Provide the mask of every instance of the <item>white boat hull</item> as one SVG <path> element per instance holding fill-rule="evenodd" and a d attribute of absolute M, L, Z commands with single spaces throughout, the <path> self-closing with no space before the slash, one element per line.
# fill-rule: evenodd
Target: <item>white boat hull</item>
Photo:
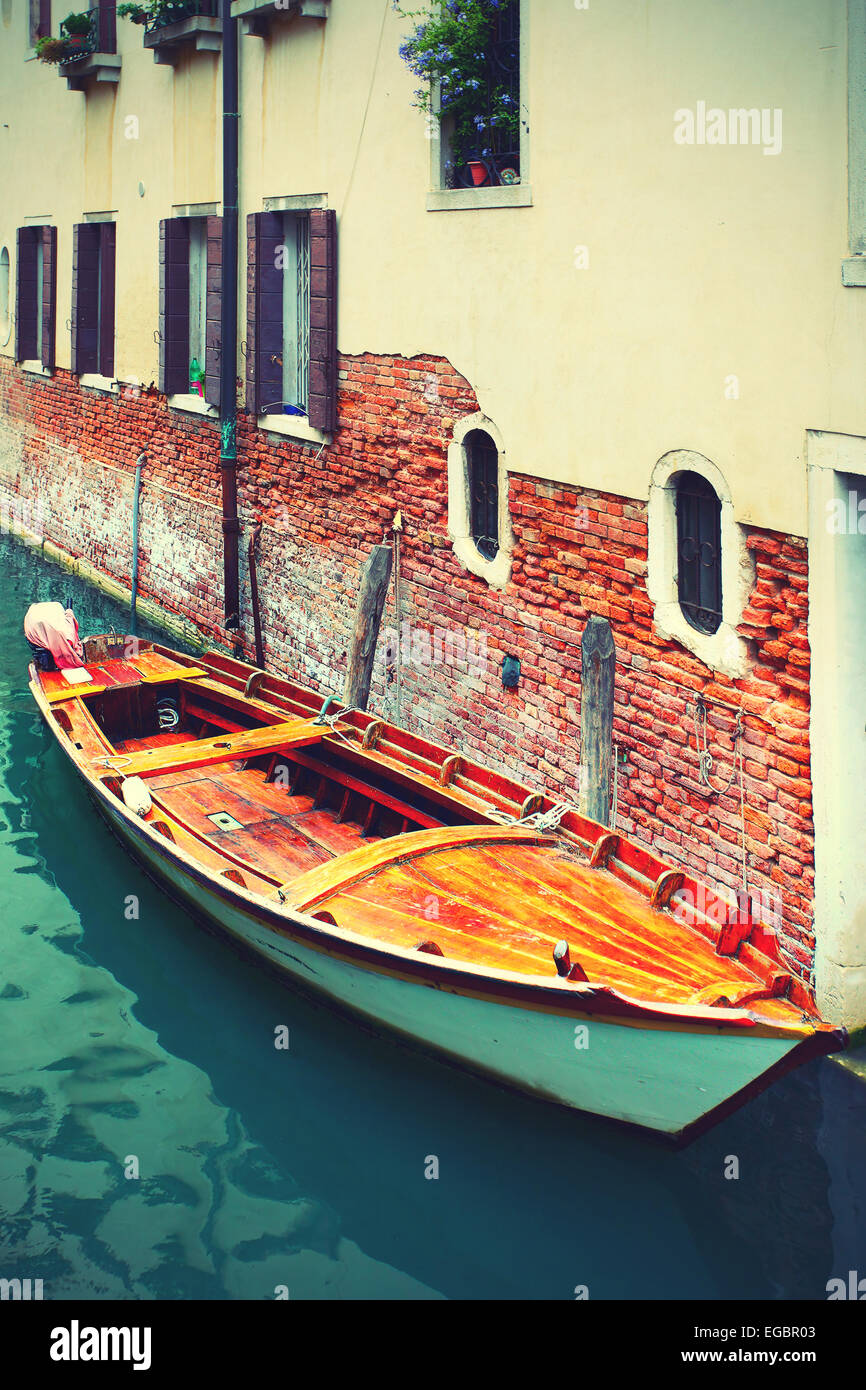
<path fill-rule="evenodd" d="M 427 985 L 392 972 L 352 962 L 275 931 L 233 899 L 219 895 L 194 878 L 147 834 L 134 828 L 106 797 L 96 796 L 101 810 L 119 835 L 172 894 L 297 981 L 376 1024 L 512 1086 L 574 1108 L 677 1137 L 781 1063 L 803 1042 L 801 1038 L 652 1023 L 645 1026 L 575 1017 Z M 291 918 L 284 918 L 283 928 L 291 930 Z"/>

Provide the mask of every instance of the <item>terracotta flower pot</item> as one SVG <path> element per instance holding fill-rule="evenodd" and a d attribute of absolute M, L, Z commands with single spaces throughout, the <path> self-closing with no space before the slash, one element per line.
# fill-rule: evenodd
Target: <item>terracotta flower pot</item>
<path fill-rule="evenodd" d="M 483 162 L 479 160 L 469 160 L 467 163 L 475 186 L 480 186 L 487 182 L 488 178 L 488 172 Z"/>

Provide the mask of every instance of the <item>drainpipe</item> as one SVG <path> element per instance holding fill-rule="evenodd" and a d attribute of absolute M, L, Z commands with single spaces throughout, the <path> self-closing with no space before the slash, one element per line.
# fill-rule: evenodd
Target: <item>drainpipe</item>
<path fill-rule="evenodd" d="M 237 412 L 237 287 L 238 265 L 238 69 L 237 20 L 231 17 L 231 0 L 221 0 L 223 121 L 222 274 L 220 367 L 220 403 L 222 514 L 222 527 L 224 539 L 224 611 L 226 628 L 239 628 L 239 525 L 237 505 L 237 459 L 236 436 Z"/>
<path fill-rule="evenodd" d="M 134 483 L 132 524 L 132 572 L 131 595 L 131 623 L 130 630 L 132 636 L 137 634 L 137 617 L 136 608 L 138 585 L 139 551 L 138 541 L 139 531 L 139 512 L 142 470 L 147 458 L 146 452 L 142 452 L 137 459 Z"/>
<path fill-rule="evenodd" d="M 264 669 L 263 643 L 259 600 L 257 568 L 255 549 L 262 527 L 261 522 L 257 522 L 253 527 L 250 535 L 248 547 L 248 558 L 251 604 L 253 620 L 256 658 L 256 664 L 259 669 Z"/>

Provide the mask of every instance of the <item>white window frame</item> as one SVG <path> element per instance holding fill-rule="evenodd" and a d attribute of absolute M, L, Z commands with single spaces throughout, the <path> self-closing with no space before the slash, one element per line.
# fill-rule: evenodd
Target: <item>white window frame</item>
<path fill-rule="evenodd" d="M 4 352 L 9 345 L 12 335 L 11 293 L 12 285 L 12 264 L 9 246 L 3 245 L 0 248 L 0 352 Z"/>
<path fill-rule="evenodd" d="M 206 315 L 207 293 L 207 219 L 203 217 L 190 217 L 189 222 L 189 313 L 188 368 L 194 357 L 204 371 L 206 363 Z"/>
<path fill-rule="evenodd" d="M 848 90 L 848 222 L 849 258 L 842 261 L 842 282 L 844 286 L 866 287 L 866 0 L 847 0 Z"/>
<path fill-rule="evenodd" d="M 501 434 L 493 422 L 480 411 L 456 422 L 447 455 L 448 487 L 448 535 L 457 558 L 466 569 L 485 580 L 492 589 L 503 589 L 510 579 L 514 542 L 508 503 L 508 473 L 504 443 Z M 494 559 L 488 560 L 479 551 L 472 534 L 471 499 L 469 476 L 469 461 L 465 442 L 468 435 L 475 430 L 481 430 L 488 434 L 496 446 L 498 458 L 499 549 Z"/>
<path fill-rule="evenodd" d="M 308 415 L 258 414 L 256 427 L 274 435 L 297 439 L 310 444 L 330 444 L 333 436 L 310 425 Z M 328 208 L 327 194 L 296 194 L 268 196 L 263 201 L 263 211 L 283 214 L 284 241 L 287 214 L 292 215 L 296 227 L 299 217 L 306 217 L 309 225 L 309 214 L 310 210 Z M 284 342 L 287 329 L 287 314 L 291 307 L 291 295 L 286 285 L 287 278 L 284 273 L 284 306 L 283 330 Z M 283 392 L 285 388 L 287 366 L 284 360 Z M 293 294 L 297 292 L 297 276 L 295 276 Z"/>
<path fill-rule="evenodd" d="M 652 474 L 648 505 L 648 554 L 647 593 L 654 606 L 654 622 L 657 633 L 664 639 L 677 641 L 713 669 L 732 678 L 743 677 L 750 667 L 749 643 L 736 632 L 755 581 L 754 557 L 747 547 L 745 530 L 736 522 L 731 492 L 721 470 L 701 453 L 679 448 L 664 455 L 657 463 Z M 678 538 L 676 504 L 676 476 L 687 471 L 697 473 L 710 483 L 720 501 L 722 620 L 715 634 L 701 633 L 689 622 L 681 608 L 678 595 Z"/>

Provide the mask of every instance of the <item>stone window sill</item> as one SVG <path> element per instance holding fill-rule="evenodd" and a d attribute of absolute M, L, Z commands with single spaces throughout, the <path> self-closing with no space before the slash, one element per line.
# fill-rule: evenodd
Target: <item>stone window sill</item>
<path fill-rule="evenodd" d="M 842 261 L 842 285 L 849 287 L 866 287 L 866 255 L 860 255 Z"/>
<path fill-rule="evenodd" d="M 21 362 L 20 367 L 22 371 L 29 375 L 51 378 L 52 372 L 46 369 L 40 360 L 28 360 Z"/>
<path fill-rule="evenodd" d="M 426 211 L 469 210 L 491 208 L 506 208 L 532 206 L 532 188 L 528 183 L 474 188 L 433 190 L 428 193 L 426 199 Z"/>
<path fill-rule="evenodd" d="M 465 569 L 486 581 L 490 588 L 497 590 L 504 590 L 510 579 L 512 559 L 512 548 L 508 546 L 500 546 L 496 556 L 492 561 L 485 558 L 478 549 L 474 539 L 470 536 L 453 535 L 449 532 L 455 556 Z"/>
<path fill-rule="evenodd" d="M 115 379 L 106 377 L 97 373 L 86 373 L 79 376 L 79 383 L 82 388 L 105 394 L 114 395 L 119 395 L 119 384 Z"/>
<path fill-rule="evenodd" d="M 665 640 L 678 642 L 711 669 L 733 678 L 741 678 L 748 673 L 748 646 L 730 623 L 722 622 L 714 634 L 701 633 L 689 623 L 678 602 L 656 605 L 654 617 L 655 631 Z"/>
<path fill-rule="evenodd" d="M 265 414 L 257 416 L 257 427 L 268 432 L 313 443 L 330 444 L 332 436 L 309 425 L 308 419 L 304 416 L 276 415 Z"/>
<path fill-rule="evenodd" d="M 202 416 L 209 418 L 217 418 L 219 413 L 217 409 L 196 393 L 179 393 L 168 396 L 167 401 L 169 409 L 188 414 Z"/>

